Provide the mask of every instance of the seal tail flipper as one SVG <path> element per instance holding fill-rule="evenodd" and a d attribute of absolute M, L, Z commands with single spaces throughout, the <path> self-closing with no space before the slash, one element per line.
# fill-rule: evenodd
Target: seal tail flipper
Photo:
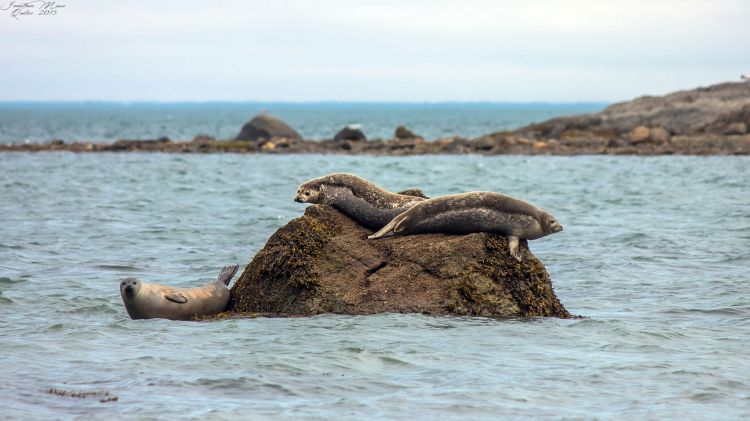
<path fill-rule="evenodd" d="M 218 277 L 217 281 L 223 283 L 228 286 L 229 283 L 237 271 L 239 266 L 237 265 L 228 265 L 223 268 Z"/>
<path fill-rule="evenodd" d="M 408 218 L 404 214 L 400 214 L 392 220 L 380 230 L 372 235 L 368 236 L 368 239 L 377 239 L 388 236 L 394 235 L 399 232 L 402 231 L 401 226 Z"/>

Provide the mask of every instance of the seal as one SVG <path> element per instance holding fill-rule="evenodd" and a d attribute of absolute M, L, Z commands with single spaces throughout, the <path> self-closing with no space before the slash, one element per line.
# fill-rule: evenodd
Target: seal
<path fill-rule="evenodd" d="M 302 203 L 325 204 L 335 208 L 368 229 L 379 230 L 395 217 L 414 205 L 427 199 L 423 192 L 418 189 L 411 189 L 398 193 L 393 193 L 383 189 L 363 178 L 352 174 L 342 173 L 336 173 L 308 181 L 301 185 L 297 191 L 295 201 Z"/>
<path fill-rule="evenodd" d="M 227 286 L 238 269 L 238 265 L 230 265 L 223 268 L 216 281 L 199 287 L 191 288 L 179 288 L 161 285 L 144 283 L 134 278 L 127 278 L 121 281 L 120 286 L 121 297 L 129 316 L 133 319 L 164 318 L 164 319 L 181 320 L 222 312 L 226 306 L 230 297 L 230 293 Z"/>
<path fill-rule="evenodd" d="M 425 233 L 466 234 L 477 232 L 490 232 L 505 236 L 508 240 L 510 254 L 520 262 L 519 239 L 534 240 L 560 231 L 564 229 L 550 213 L 521 200 L 498 193 L 486 192 L 470 192 L 461 194 L 449 195 L 423 201 L 397 216 L 380 230 L 367 238 L 376 239 L 391 235 L 405 235 Z"/>

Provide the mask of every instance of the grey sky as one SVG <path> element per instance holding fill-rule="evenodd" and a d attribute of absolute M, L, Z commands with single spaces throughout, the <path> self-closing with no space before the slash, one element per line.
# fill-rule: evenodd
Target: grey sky
<path fill-rule="evenodd" d="M 351 1 L 102 1 L 62 0 L 66 7 L 53 16 L 28 16 L 13 20 L 7 11 L 0 12 L 0 100 L 144 100 L 173 101 L 250 100 L 315 101 L 610 101 L 739 79 L 740 73 L 750 73 L 750 2 L 741 0 L 635 1 Z M 0 0 L 6 8 L 11 1 Z"/>

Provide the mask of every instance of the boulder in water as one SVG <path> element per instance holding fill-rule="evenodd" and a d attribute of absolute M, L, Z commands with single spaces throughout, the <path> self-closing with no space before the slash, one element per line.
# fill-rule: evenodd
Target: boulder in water
<path fill-rule="evenodd" d="M 263 139 L 268 140 L 274 138 L 279 138 L 301 140 L 301 136 L 293 129 L 281 120 L 273 116 L 266 114 L 262 114 L 253 118 L 243 126 L 240 132 L 235 138 L 235 140 L 251 141 L 255 141 Z"/>
<path fill-rule="evenodd" d="M 367 140 L 365 134 L 359 128 L 348 126 L 340 130 L 334 137 L 334 141 L 363 141 Z"/>
<path fill-rule="evenodd" d="M 504 237 L 487 233 L 477 233 L 463 236 L 430 234 L 367 240 L 369 231 L 333 208 L 325 205 L 311 205 L 306 210 L 304 216 L 291 221 L 273 234 L 261 251 L 257 253 L 233 287 L 227 312 L 287 316 L 309 316 L 322 313 L 355 314 L 370 314 L 386 312 L 499 317 L 572 317 L 555 296 L 550 277 L 542 264 L 528 249 L 526 242 L 521 245 L 523 261 L 519 262 L 509 255 L 507 242 Z"/>
<path fill-rule="evenodd" d="M 421 139 L 422 137 L 417 135 L 413 132 L 404 126 L 402 125 L 396 128 L 395 133 L 395 138 L 398 139 Z"/>

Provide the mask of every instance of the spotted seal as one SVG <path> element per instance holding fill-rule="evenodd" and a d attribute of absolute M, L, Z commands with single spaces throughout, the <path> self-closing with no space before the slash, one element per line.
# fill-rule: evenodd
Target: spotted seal
<path fill-rule="evenodd" d="M 367 238 L 376 239 L 391 235 L 406 235 L 424 233 L 466 234 L 476 232 L 490 232 L 504 235 L 508 240 L 510 254 L 520 261 L 519 239 L 537 239 L 563 230 L 563 228 L 550 213 L 521 200 L 498 193 L 486 192 L 470 192 L 461 194 L 450 195 L 422 201 L 396 217 L 376 233 Z"/>
<path fill-rule="evenodd" d="M 330 205 L 348 216 L 366 228 L 373 230 L 379 230 L 395 217 L 412 206 L 427 199 L 423 192 L 418 189 L 411 189 L 398 193 L 393 193 L 383 189 L 363 178 L 352 174 L 342 173 L 336 173 L 308 181 L 301 185 L 297 191 L 295 199 L 296 202 Z"/>
<path fill-rule="evenodd" d="M 121 281 L 120 286 L 121 297 L 129 316 L 133 319 L 162 318 L 175 320 L 182 319 L 188 319 L 198 316 L 208 315 L 223 312 L 231 295 L 227 286 L 238 269 L 238 265 L 230 265 L 223 268 L 216 281 L 199 287 L 191 288 L 179 288 L 161 285 L 145 283 L 134 278 L 127 278 Z"/>

